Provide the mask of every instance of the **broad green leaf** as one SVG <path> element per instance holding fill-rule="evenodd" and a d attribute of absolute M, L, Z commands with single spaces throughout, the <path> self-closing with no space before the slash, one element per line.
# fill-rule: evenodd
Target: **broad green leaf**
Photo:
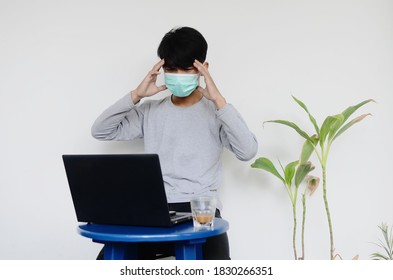
<path fill-rule="evenodd" d="M 332 123 L 331 128 L 330 126 L 329 137 L 329 143 L 334 137 L 334 136 L 340 127 L 343 125 L 344 121 L 344 116 L 342 114 L 338 114 L 337 116 L 336 114 L 336 121 Z"/>
<path fill-rule="evenodd" d="M 296 131 L 297 131 L 299 135 L 306 139 L 311 140 L 307 133 L 300 129 L 295 123 L 284 120 L 273 120 L 269 121 L 265 121 L 268 122 L 278 123 L 281 124 L 286 125 L 292 128 Z"/>
<path fill-rule="evenodd" d="M 368 99 L 354 106 L 351 106 L 346 109 L 342 112 L 342 114 L 344 117 L 344 122 L 359 108 L 364 105 L 370 102 L 376 102 L 372 99 Z"/>
<path fill-rule="evenodd" d="M 254 163 L 250 167 L 257 168 L 267 171 L 274 175 L 278 178 L 285 184 L 285 180 L 284 179 L 278 172 L 274 165 L 269 159 L 262 157 L 257 159 L 256 159 Z"/>
<path fill-rule="evenodd" d="M 310 172 L 315 169 L 315 167 L 309 160 L 308 162 L 300 164 L 297 169 L 295 175 L 295 185 L 297 189 L 308 174 Z"/>
<path fill-rule="evenodd" d="M 289 186 L 293 185 L 292 184 L 293 177 L 295 173 L 296 169 L 297 164 L 298 166 L 299 161 L 295 161 L 286 165 L 284 172 L 285 176 L 286 185 Z"/>
<path fill-rule="evenodd" d="M 295 97 L 293 96 L 291 97 L 306 111 L 309 117 L 309 118 L 313 125 L 318 135 L 319 135 L 320 131 L 316 121 L 314 117 L 312 116 L 308 110 L 307 106 L 301 101 Z"/>
<path fill-rule="evenodd" d="M 318 141 L 318 136 L 315 134 L 311 136 L 311 142 L 310 140 L 306 140 L 303 145 L 300 158 L 300 163 L 304 163 L 308 161 L 310 157 L 314 150 L 314 147 L 317 145 Z"/>
<path fill-rule="evenodd" d="M 324 121 L 321 127 L 320 132 L 319 138 L 320 146 L 322 147 L 328 134 L 330 127 L 335 120 L 334 119 L 332 116 L 328 116 Z"/>
<path fill-rule="evenodd" d="M 331 130 L 332 127 L 336 127 L 343 119 L 343 116 L 341 115 L 336 115 L 332 116 L 328 116 L 323 123 L 320 130 L 319 140 L 321 148 L 324 144 L 327 136 Z"/>
<path fill-rule="evenodd" d="M 342 124 L 344 124 L 347 120 L 357 109 L 370 102 L 376 102 L 372 99 L 368 99 L 354 106 L 351 106 L 344 110 L 340 115 L 342 115 L 343 119 L 342 123 L 339 125 L 335 126 L 334 130 L 333 131 L 331 130 L 329 134 L 329 141 L 331 144 L 334 140 L 336 138 L 351 126 L 355 123 L 359 121 L 364 118 L 365 117 L 360 117 L 360 120 L 357 117 L 354 122 L 349 123 L 343 127 L 343 129 L 339 130 L 342 132 L 336 134 L 339 128 L 340 129 Z"/>
<path fill-rule="evenodd" d="M 361 121 L 362 120 L 366 117 L 372 114 L 367 113 L 369 114 L 364 114 L 355 118 L 342 127 L 336 134 L 332 139 L 330 142 L 332 142 L 339 136 L 349 128 L 356 123 Z"/>

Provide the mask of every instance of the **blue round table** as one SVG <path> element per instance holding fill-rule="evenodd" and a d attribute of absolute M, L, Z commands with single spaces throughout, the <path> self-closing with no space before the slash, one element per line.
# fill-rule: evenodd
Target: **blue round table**
<path fill-rule="evenodd" d="M 144 242 L 174 242 L 175 248 L 176 259 L 191 260 L 202 259 L 202 245 L 206 240 L 206 238 L 222 234 L 226 232 L 229 228 L 228 222 L 219 218 L 215 218 L 214 223 L 214 229 L 198 230 L 194 229 L 192 221 L 166 228 L 160 227 L 119 226 L 115 225 L 90 224 L 80 225 L 78 231 L 82 236 L 90 238 L 95 242 L 101 243 L 105 244 L 104 255 L 105 259 L 137 259 L 137 243 Z"/>

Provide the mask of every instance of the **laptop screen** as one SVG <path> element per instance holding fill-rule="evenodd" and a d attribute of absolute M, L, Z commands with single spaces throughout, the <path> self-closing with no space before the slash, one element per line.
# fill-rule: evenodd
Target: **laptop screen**
<path fill-rule="evenodd" d="M 167 226 L 171 225 L 163 180 L 158 155 L 154 154 L 102 154 L 100 155 L 63 155 L 66 173 L 78 221 L 105 224 L 149 226 Z"/>

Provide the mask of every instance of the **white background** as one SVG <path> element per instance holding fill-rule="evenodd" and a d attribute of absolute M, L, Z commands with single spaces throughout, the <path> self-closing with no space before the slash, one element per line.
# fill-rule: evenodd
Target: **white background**
<path fill-rule="evenodd" d="M 393 149 L 392 121 L 393 117 L 393 1 L 386 0 L 352 1 L 292 1 L 288 0 L 198 1 L 125 1 L 54 1 L 0 0 L 0 259 L 94 259 L 102 246 L 76 234 L 77 224 L 61 157 L 65 153 L 130 153 L 143 151 L 143 142 L 99 142 L 90 136 L 92 122 L 103 110 L 136 86 L 157 61 L 156 50 L 163 35 L 175 26 L 183 25 L 197 28 L 209 42 L 208 59 L 211 73 L 223 95 L 238 109 L 259 141 L 258 156 L 270 157 L 276 164 L 278 157 L 284 164 L 297 159 L 303 141 L 293 130 L 277 124 L 261 124 L 270 119 L 287 119 L 297 123 L 311 134 L 312 128 L 305 113 L 292 99 L 293 95 L 305 102 L 320 124 L 326 116 L 339 113 L 347 107 L 373 97 L 377 101 L 361 108 L 354 116 L 365 113 L 374 115 L 353 126 L 333 144 L 328 164 L 328 194 L 335 237 L 336 252 L 348 260 L 359 253 L 360 259 L 370 259 L 369 255 L 379 249 L 373 244 L 380 236 L 378 225 L 384 221 L 393 227 L 393 187 L 391 178 Z M 290 203 L 285 189 L 275 177 L 263 171 L 250 168 L 251 162 L 241 162 L 228 152 L 224 152 L 224 183 L 220 191 L 224 206 L 222 214 L 230 223 L 229 235 L 233 259 L 293 259 L 292 244 L 292 216 Z M 322 198 L 322 187 L 309 200 L 306 230 L 306 259 L 329 259 L 329 236 Z M 321 175 L 318 167 L 313 175 Z"/>

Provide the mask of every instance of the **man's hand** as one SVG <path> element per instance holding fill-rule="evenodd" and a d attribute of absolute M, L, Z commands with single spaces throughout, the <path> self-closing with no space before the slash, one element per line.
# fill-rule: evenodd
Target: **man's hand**
<path fill-rule="evenodd" d="M 154 66 L 137 88 L 131 92 L 131 97 L 134 104 L 137 104 L 142 98 L 152 96 L 166 89 L 166 85 L 157 86 L 156 84 L 157 76 L 161 73 L 159 72 L 160 68 L 164 65 L 164 60 L 162 59 L 161 61 L 154 65 Z"/>
<path fill-rule="evenodd" d="M 197 88 L 204 96 L 215 104 L 217 109 L 219 109 L 223 107 L 226 103 L 225 99 L 221 94 L 215 84 L 210 74 L 207 69 L 207 67 L 197 60 L 195 60 L 193 65 L 197 68 L 204 78 L 205 83 L 207 88 L 203 88 L 199 86 Z"/>

